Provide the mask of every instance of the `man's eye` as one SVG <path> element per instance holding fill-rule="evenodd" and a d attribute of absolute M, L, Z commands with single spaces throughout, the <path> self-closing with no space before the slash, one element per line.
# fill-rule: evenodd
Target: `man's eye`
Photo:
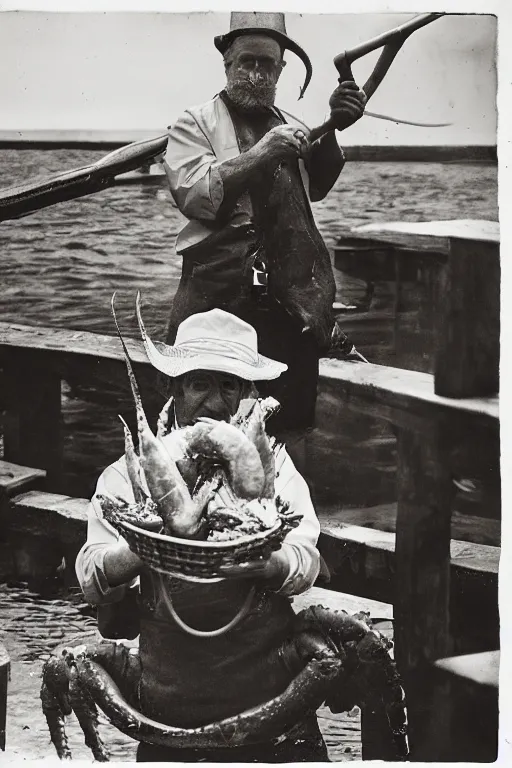
<path fill-rule="evenodd" d="M 233 394 L 238 392 L 238 383 L 235 381 L 224 381 L 222 384 L 222 388 L 225 393 L 228 394 Z"/>
<path fill-rule="evenodd" d="M 210 385 L 209 381 L 205 379 L 195 379 L 190 382 L 189 385 L 192 390 L 196 392 L 202 392 L 208 389 Z"/>

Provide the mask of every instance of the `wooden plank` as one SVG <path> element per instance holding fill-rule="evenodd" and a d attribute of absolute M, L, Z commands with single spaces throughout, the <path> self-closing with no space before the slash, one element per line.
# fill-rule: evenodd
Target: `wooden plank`
<path fill-rule="evenodd" d="M 450 242 L 450 251 L 447 263 L 439 270 L 439 287 L 436 304 L 436 332 L 434 373 L 436 394 L 447 397 L 459 398 L 489 396 L 499 391 L 500 327 L 500 277 L 499 244 L 452 238 Z"/>
<path fill-rule="evenodd" d="M 0 323 L 0 365 L 6 372 L 13 367 L 20 355 L 29 360 L 32 366 L 43 367 L 48 373 L 52 372 L 68 382 L 70 386 L 92 384 L 108 391 L 116 390 L 129 391 L 129 384 L 120 342 L 117 337 L 96 333 L 30 326 L 8 323 Z M 149 364 L 141 341 L 126 338 L 127 346 L 145 403 L 158 391 L 158 374 Z"/>
<path fill-rule="evenodd" d="M 450 239 L 455 237 L 490 243 L 500 243 L 500 232 L 499 223 L 495 221 L 462 219 L 460 220 L 445 220 L 422 222 L 404 222 L 374 223 L 355 227 L 350 230 L 350 236 L 354 238 L 369 239 L 414 251 L 442 253 L 448 255 L 450 248 Z"/>
<path fill-rule="evenodd" d="M 113 336 L 89 332 L 37 326 L 0 322 L 0 355 L 5 349 L 36 350 L 61 353 L 65 355 L 74 355 L 122 361 L 124 360 L 119 339 Z M 129 338 L 125 338 L 131 359 L 137 363 L 147 363 L 147 359 L 142 342 Z"/>
<path fill-rule="evenodd" d="M 324 503 L 316 505 L 317 514 L 323 530 L 341 525 L 349 526 L 353 525 L 383 531 L 396 532 L 397 502 L 361 508 L 353 508 L 343 507 L 338 502 L 328 505 Z M 462 542 L 469 542 L 486 545 L 493 547 L 501 547 L 501 524 L 499 520 L 475 515 L 468 515 L 458 512 L 456 506 L 451 516 L 451 539 Z"/>
<path fill-rule="evenodd" d="M 441 659 L 435 662 L 435 666 L 439 669 L 451 675 L 458 676 L 478 684 L 498 688 L 499 684 L 500 651 L 489 651 L 476 654 L 469 654 Z"/>
<path fill-rule="evenodd" d="M 375 595 L 375 599 L 393 603 L 395 599 L 394 581 L 397 567 L 395 554 L 396 542 L 395 533 L 330 521 L 322 521 L 322 528 L 319 540 L 319 549 L 331 572 L 331 582 L 327 588 L 342 589 L 343 581 L 347 576 L 347 571 L 352 570 L 356 579 L 362 583 L 365 580 L 379 582 L 383 597 Z M 462 579 L 470 575 L 484 574 L 493 577 L 496 583 L 499 568 L 500 548 L 450 539 L 450 561 L 454 579 Z M 371 596 L 361 592 L 364 597 Z"/>
<path fill-rule="evenodd" d="M 35 486 L 40 486 L 44 481 L 46 477 L 46 473 L 44 470 L 27 467 L 5 461 L 0 461 L 0 496 L 9 497 L 26 490 L 30 490 Z"/>
<path fill-rule="evenodd" d="M 396 544 L 396 534 L 353 525 L 346 525 L 342 524 L 335 527 L 323 524 L 321 536 L 330 536 L 349 549 L 353 552 L 359 552 L 363 549 L 367 549 L 369 553 L 374 552 L 395 554 Z M 451 562 L 454 567 L 470 571 L 476 571 L 498 575 L 501 547 L 477 544 L 451 539 L 450 544 L 450 552 Z M 392 569 L 388 569 L 388 575 L 392 573 Z"/>
<path fill-rule="evenodd" d="M 8 461 L 45 470 L 47 475 L 47 488 L 58 489 L 61 483 L 63 467 L 63 427 L 61 409 L 61 380 L 60 375 L 43 365 L 39 365 L 24 352 L 11 352 L 6 361 L 4 372 L 5 402 L 6 412 L 4 420 L 4 457 Z"/>
<path fill-rule="evenodd" d="M 320 386 L 322 390 L 359 409 L 369 408 L 368 412 L 398 424 L 403 413 L 402 423 L 406 423 L 408 418 L 420 417 L 437 420 L 458 414 L 467 418 L 497 427 L 499 416 L 499 396 L 458 399 L 443 397 L 435 393 L 433 375 L 425 373 L 367 363 L 349 362 L 327 359 L 320 359 Z M 421 422 L 412 420 L 411 425 L 421 428 Z"/>

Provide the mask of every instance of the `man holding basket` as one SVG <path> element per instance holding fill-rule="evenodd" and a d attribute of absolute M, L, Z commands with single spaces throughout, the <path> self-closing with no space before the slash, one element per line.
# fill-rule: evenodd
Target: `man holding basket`
<path fill-rule="evenodd" d="M 265 558 L 223 567 L 224 580 L 201 583 L 158 574 L 148 568 L 104 518 L 97 498 L 106 495 L 133 502 L 125 456 L 102 473 L 89 510 L 88 538 L 76 561 L 77 574 L 87 601 L 100 606 L 121 601 L 134 589 L 137 593 L 140 628 L 139 652 L 142 666 L 138 707 L 141 713 L 161 723 L 190 728 L 233 716 L 276 697 L 288 686 L 294 676 L 283 660 L 280 649 L 291 633 L 294 614 L 289 597 L 311 588 L 319 572 L 319 555 L 316 545 L 320 529 L 307 486 L 284 448 L 275 444 L 275 495 L 301 518 L 297 526 L 286 535 L 280 548 Z M 256 331 L 242 320 L 220 309 L 189 316 L 179 327 L 174 345 L 150 349 L 150 361 L 173 380 L 174 408 L 170 414 L 171 430 L 197 424 L 204 418 L 229 422 L 244 398 L 257 396 L 255 383 L 276 379 L 287 366 L 258 353 Z M 205 750 L 161 747 L 141 742 L 137 755 L 138 761 L 284 762 L 327 761 L 327 751 L 314 715 L 308 714 L 294 730 L 293 737 L 281 737 L 263 743 Z"/>

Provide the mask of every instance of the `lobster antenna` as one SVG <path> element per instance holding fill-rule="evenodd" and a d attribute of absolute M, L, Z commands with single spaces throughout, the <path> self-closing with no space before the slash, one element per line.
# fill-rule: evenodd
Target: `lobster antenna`
<path fill-rule="evenodd" d="M 144 411 L 138 385 L 129 356 L 127 348 L 119 327 L 115 311 L 115 302 L 116 292 L 114 292 L 111 301 L 111 309 L 118 335 L 121 342 L 125 359 L 128 375 L 135 404 L 139 429 L 147 427 L 149 430 L 149 425 Z"/>

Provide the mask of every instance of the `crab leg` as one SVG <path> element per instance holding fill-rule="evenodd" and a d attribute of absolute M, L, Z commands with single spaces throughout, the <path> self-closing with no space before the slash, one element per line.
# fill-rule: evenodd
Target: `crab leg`
<path fill-rule="evenodd" d="M 65 722 L 64 713 L 58 698 L 47 683 L 43 682 L 41 689 L 40 696 L 42 704 L 42 709 L 45 716 L 51 740 L 55 747 L 59 759 L 64 760 L 71 760 L 72 757 L 65 729 Z"/>
<path fill-rule="evenodd" d="M 96 706 L 86 689 L 81 684 L 75 667 L 71 665 L 70 672 L 69 694 L 71 705 L 83 732 L 86 746 L 92 751 L 95 760 L 99 762 L 105 762 L 109 761 L 109 753 L 104 744 L 99 734 L 98 727 L 98 714 Z"/>

